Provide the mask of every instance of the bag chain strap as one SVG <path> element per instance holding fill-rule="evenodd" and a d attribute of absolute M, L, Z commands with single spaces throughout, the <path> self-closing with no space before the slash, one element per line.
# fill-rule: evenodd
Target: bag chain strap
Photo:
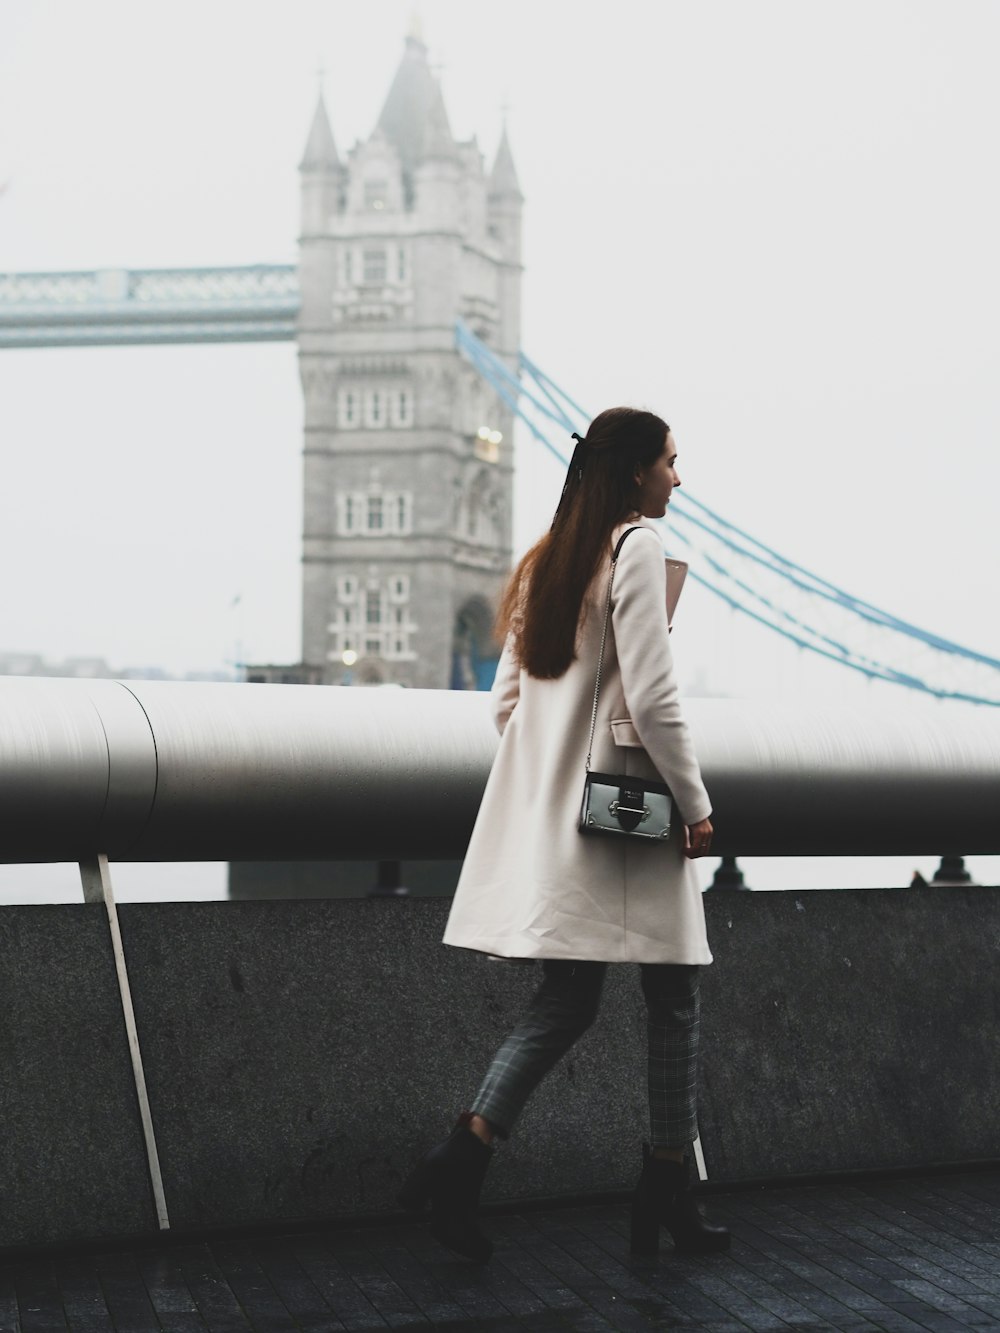
<path fill-rule="evenodd" d="M 611 606 L 614 575 L 621 548 L 626 537 L 633 531 L 637 529 L 637 525 L 627 529 L 618 542 L 612 555 L 611 567 L 596 676 L 587 755 L 585 763 L 585 772 L 590 772 L 593 741 L 596 727 L 599 693 Z"/>

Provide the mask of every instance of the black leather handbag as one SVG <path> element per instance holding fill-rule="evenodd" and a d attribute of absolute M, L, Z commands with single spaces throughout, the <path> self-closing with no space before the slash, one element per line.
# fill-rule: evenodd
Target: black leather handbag
<path fill-rule="evenodd" d="M 611 608 L 614 574 L 623 543 L 632 531 L 637 529 L 633 526 L 626 530 L 617 543 L 613 552 L 594 693 L 582 804 L 578 828 L 583 834 L 605 834 L 665 842 L 669 839 L 672 810 L 672 797 L 668 787 L 662 782 L 627 775 L 592 772 L 590 767 L 597 715 L 602 670 Z"/>

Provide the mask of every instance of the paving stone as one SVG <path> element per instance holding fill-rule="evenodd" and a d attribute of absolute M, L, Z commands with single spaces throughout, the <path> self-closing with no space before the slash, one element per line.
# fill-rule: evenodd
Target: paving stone
<path fill-rule="evenodd" d="M 338 1333 L 342 1330 L 436 1328 L 452 1333 L 567 1333 L 639 1333 L 652 1329 L 718 1333 L 796 1329 L 846 1333 L 951 1333 L 963 1329 L 1000 1330 L 1000 1170 L 856 1184 L 759 1189 L 711 1196 L 710 1212 L 734 1232 L 731 1252 L 708 1256 L 678 1256 L 666 1237 L 657 1259 L 628 1252 L 628 1210 L 624 1204 L 600 1203 L 490 1214 L 482 1220 L 496 1247 L 490 1265 L 471 1265 L 437 1244 L 420 1224 L 395 1221 L 368 1227 L 190 1242 L 174 1237 L 94 1253 L 64 1250 L 31 1260 L 0 1259 L 0 1333 Z"/>

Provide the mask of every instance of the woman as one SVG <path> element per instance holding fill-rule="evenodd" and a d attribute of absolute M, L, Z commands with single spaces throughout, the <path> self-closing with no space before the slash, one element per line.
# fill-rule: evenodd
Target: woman
<path fill-rule="evenodd" d="M 532 1090 L 594 1020 L 608 962 L 638 962 L 648 1012 L 651 1137 L 632 1204 L 632 1252 L 655 1253 L 662 1223 L 682 1250 L 707 1251 L 727 1248 L 730 1233 L 702 1218 L 691 1193 L 687 1152 L 695 1137 L 699 966 L 711 962 L 699 882 L 690 858 L 708 854 L 711 843 L 710 803 L 680 710 L 668 635 L 663 544 L 648 519 L 662 518 L 679 479 L 670 427 L 651 412 L 615 407 L 600 414 L 578 441 L 552 528 L 517 565 L 502 603 L 498 625 L 506 638 L 491 697 L 501 739 L 449 917 L 443 942 L 496 957 L 543 960 L 544 978 L 523 1019 L 501 1047 L 473 1101 L 450 1135 L 418 1164 L 398 1197 L 408 1209 L 432 1203 L 431 1234 L 460 1254 L 484 1262 L 493 1248 L 474 1220 L 494 1137 L 506 1138 Z M 615 569 L 590 767 L 595 771 L 663 780 L 673 793 L 675 829 L 666 845 L 627 837 L 581 837 L 578 824 L 613 551 L 627 531 Z"/>

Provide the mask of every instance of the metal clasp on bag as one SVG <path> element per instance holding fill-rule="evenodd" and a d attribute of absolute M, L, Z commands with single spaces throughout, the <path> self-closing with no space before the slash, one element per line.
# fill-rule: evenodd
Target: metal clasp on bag
<path fill-rule="evenodd" d="M 608 808 L 609 812 L 613 817 L 617 817 L 619 813 L 640 815 L 640 822 L 643 822 L 649 818 L 651 813 L 649 807 L 643 807 L 640 809 L 633 808 L 621 805 L 618 800 L 612 800 L 609 804 Z"/>

